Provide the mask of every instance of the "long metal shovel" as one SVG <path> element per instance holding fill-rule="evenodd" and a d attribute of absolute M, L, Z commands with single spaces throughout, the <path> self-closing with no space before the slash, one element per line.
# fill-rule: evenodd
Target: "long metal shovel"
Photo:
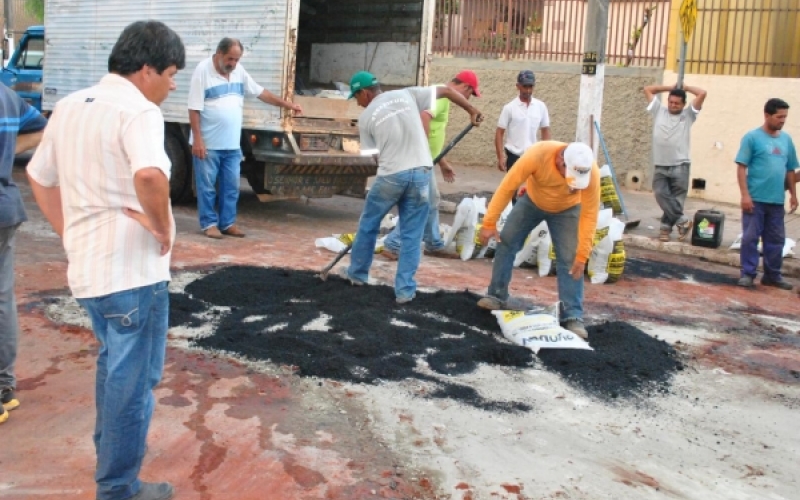
<path fill-rule="evenodd" d="M 457 143 L 461 141 L 474 126 L 471 122 L 467 127 L 466 127 L 446 145 L 433 161 L 435 166 Z M 338 253 L 331 262 L 322 269 L 318 276 L 324 281 L 326 281 L 330 270 L 352 249 L 352 243 L 350 243 Z"/>

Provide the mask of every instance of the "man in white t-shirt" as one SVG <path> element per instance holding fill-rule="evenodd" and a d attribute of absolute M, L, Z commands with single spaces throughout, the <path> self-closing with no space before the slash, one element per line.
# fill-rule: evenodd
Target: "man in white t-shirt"
<path fill-rule="evenodd" d="M 169 197 L 170 162 L 164 150 L 164 120 L 159 106 L 176 87 L 174 75 L 185 66 L 185 48 L 179 36 L 160 21 L 140 21 L 126 27 L 111 51 L 108 62 L 109 72 L 96 86 L 66 96 L 57 103 L 38 149 L 26 168 L 35 200 L 57 234 L 62 238 L 68 261 L 68 282 L 73 294 L 88 314 L 100 346 L 97 360 L 95 445 L 97 458 L 95 474 L 97 500 L 167 500 L 174 494 L 170 483 L 144 483 L 138 477 L 146 447 L 146 439 L 155 404 L 153 389 L 163 373 L 169 313 L 169 266 L 175 228 Z"/>
<path fill-rule="evenodd" d="M 500 171 L 507 172 L 527 149 L 537 142 L 537 131 L 541 132 L 541 141 L 551 140 L 550 123 L 548 110 L 545 104 L 532 96 L 535 84 L 535 76 L 532 70 L 523 70 L 518 74 L 516 86 L 519 96 L 504 106 L 498 121 L 495 137 L 495 147 L 498 162 L 497 166 Z"/>
<path fill-rule="evenodd" d="M 240 171 L 242 156 L 240 141 L 243 118 L 244 95 L 254 96 L 265 103 L 281 107 L 302 114 L 301 106 L 282 99 L 257 84 L 239 62 L 243 54 L 243 46 L 239 40 L 225 37 L 221 40 L 214 55 L 200 62 L 193 73 L 189 91 L 188 103 L 195 183 L 198 202 L 198 216 L 201 229 L 208 238 L 220 239 L 225 235 L 242 238 L 246 234 L 235 225 L 239 195 Z"/>

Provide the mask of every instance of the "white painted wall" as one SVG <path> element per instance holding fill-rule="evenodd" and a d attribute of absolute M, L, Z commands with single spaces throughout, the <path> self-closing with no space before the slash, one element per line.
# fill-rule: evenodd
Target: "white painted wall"
<path fill-rule="evenodd" d="M 763 124 L 763 106 L 769 98 L 777 97 L 787 101 L 791 105 L 787 122 L 783 130 L 794 139 L 796 147 L 800 147 L 800 79 L 771 78 L 715 75 L 701 75 L 687 74 L 684 80 L 685 84 L 705 89 L 708 94 L 701 113 L 692 130 L 692 163 L 691 178 L 702 178 L 706 180 L 706 191 L 690 191 L 689 196 L 714 201 L 738 204 L 740 200 L 734 160 L 742 137 L 746 132 Z M 677 73 L 665 70 L 663 80 L 665 86 L 677 82 Z"/>

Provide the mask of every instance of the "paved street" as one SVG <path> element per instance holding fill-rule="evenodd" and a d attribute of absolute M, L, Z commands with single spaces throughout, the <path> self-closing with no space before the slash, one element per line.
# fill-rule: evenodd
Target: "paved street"
<path fill-rule="evenodd" d="M 722 263 L 736 255 L 726 249 L 738 230 L 737 207 L 720 207 L 727 215 L 723 248 L 704 253 L 683 243 L 650 243 L 658 230 L 657 209 L 650 193 L 623 193 L 632 217 L 642 221 L 626 238 L 629 265 L 618 284 L 586 285 L 588 324 L 595 329 L 610 321 L 627 323 L 673 349 L 684 363 L 664 391 L 615 400 L 598 399 L 569 377 L 569 372 L 539 361 L 523 368 L 484 363 L 472 372 L 438 377 L 472 388 L 484 398 L 525 403 L 530 411 L 510 412 L 479 409 L 448 399 L 425 398 L 426 385 L 410 380 L 360 385 L 298 374 L 296 367 L 267 361 L 247 361 L 196 348 L 192 335 L 215 333 L 214 311 L 198 317 L 201 324 L 194 333 L 173 328 L 143 471 L 145 480 L 168 480 L 176 484 L 176 499 L 325 499 L 410 498 L 467 500 L 490 499 L 798 499 L 800 437 L 796 428 L 800 397 L 800 328 L 797 293 L 759 287 L 752 292 L 734 286 L 739 269 Z M 21 169 L 17 169 L 31 220 L 22 226 L 17 241 L 17 289 L 22 330 L 17 368 L 21 406 L 0 429 L 4 446 L 0 461 L 0 499 L 94 499 L 93 396 L 96 342 L 66 288 L 66 264 L 61 245 L 33 204 Z M 201 235 L 192 205 L 174 207 L 179 232 L 173 255 L 173 292 L 179 293 L 194 280 L 226 266 L 247 265 L 314 271 L 328 263 L 334 254 L 314 247 L 315 238 L 355 230 L 363 201 L 346 197 L 260 204 L 251 192 L 243 191 L 239 222 L 248 237 L 213 241 Z M 424 257 L 417 278 L 424 290 L 484 292 L 492 267 L 488 259 L 461 261 Z M 555 277 L 540 278 L 533 269 L 516 269 L 511 294 L 542 303 L 556 302 Z M 457 185 L 442 185 L 443 193 L 492 191 L 501 175 L 491 169 L 461 168 Z M 371 275 L 378 282 L 391 283 L 395 265 L 377 257 Z M 788 280 L 797 285 L 794 263 L 787 260 Z M 690 211 L 710 207 L 701 200 L 689 200 Z M 795 216 L 788 236 L 798 238 Z M 370 303 L 354 303 L 353 308 L 370 308 Z"/>

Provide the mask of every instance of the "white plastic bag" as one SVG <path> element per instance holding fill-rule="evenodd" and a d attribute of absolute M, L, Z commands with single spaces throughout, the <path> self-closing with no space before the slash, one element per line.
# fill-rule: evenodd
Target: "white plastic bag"
<path fill-rule="evenodd" d="M 540 243 L 549 233 L 546 221 L 543 221 L 533 229 L 527 238 L 521 250 L 516 254 L 514 262 L 514 267 L 518 267 L 524 262 L 536 264 L 537 258 L 537 251 Z"/>
<path fill-rule="evenodd" d="M 486 211 L 486 198 L 481 198 L 473 196 L 473 198 L 466 198 L 461 201 L 457 208 L 453 224 L 445 239 L 445 246 L 449 246 L 451 242 L 455 241 L 456 246 L 456 250 L 462 260 L 468 260 L 478 256 L 485 254 L 486 249 L 479 246 L 478 239 L 478 232 L 480 228 L 480 222 Z"/>
<path fill-rule="evenodd" d="M 623 245 L 617 244 L 622 238 L 625 227 L 624 223 L 618 219 L 613 217 L 612 209 L 604 209 L 599 212 L 597 227 L 594 238 L 594 245 L 588 261 L 587 270 L 591 284 L 599 284 L 618 281 L 624 267 L 625 255 Z"/>
<path fill-rule="evenodd" d="M 587 342 L 573 333 L 560 326 L 558 316 L 558 302 L 551 308 L 542 308 L 526 311 L 516 311 L 500 310 L 492 312 L 496 317 L 504 337 L 517 344 L 529 348 L 536 354 L 541 348 L 559 348 L 593 350 Z"/>
<path fill-rule="evenodd" d="M 325 238 L 316 238 L 315 243 L 316 248 L 324 248 L 334 253 L 338 253 L 343 250 L 347 245 L 336 237 L 327 237 Z"/>
<path fill-rule="evenodd" d="M 540 239 L 537 250 L 537 261 L 538 273 L 540 277 L 548 276 L 550 273 L 552 268 L 553 258 L 551 254 L 552 239 L 548 230 L 547 234 Z"/>
<path fill-rule="evenodd" d="M 796 245 L 796 241 L 791 238 L 786 238 L 784 244 L 782 252 L 782 257 L 794 257 L 794 248 Z M 741 250 L 742 235 L 740 232 L 734 241 L 729 248 L 731 250 Z M 763 254 L 763 247 L 762 242 L 760 239 L 757 247 L 759 254 Z"/>

